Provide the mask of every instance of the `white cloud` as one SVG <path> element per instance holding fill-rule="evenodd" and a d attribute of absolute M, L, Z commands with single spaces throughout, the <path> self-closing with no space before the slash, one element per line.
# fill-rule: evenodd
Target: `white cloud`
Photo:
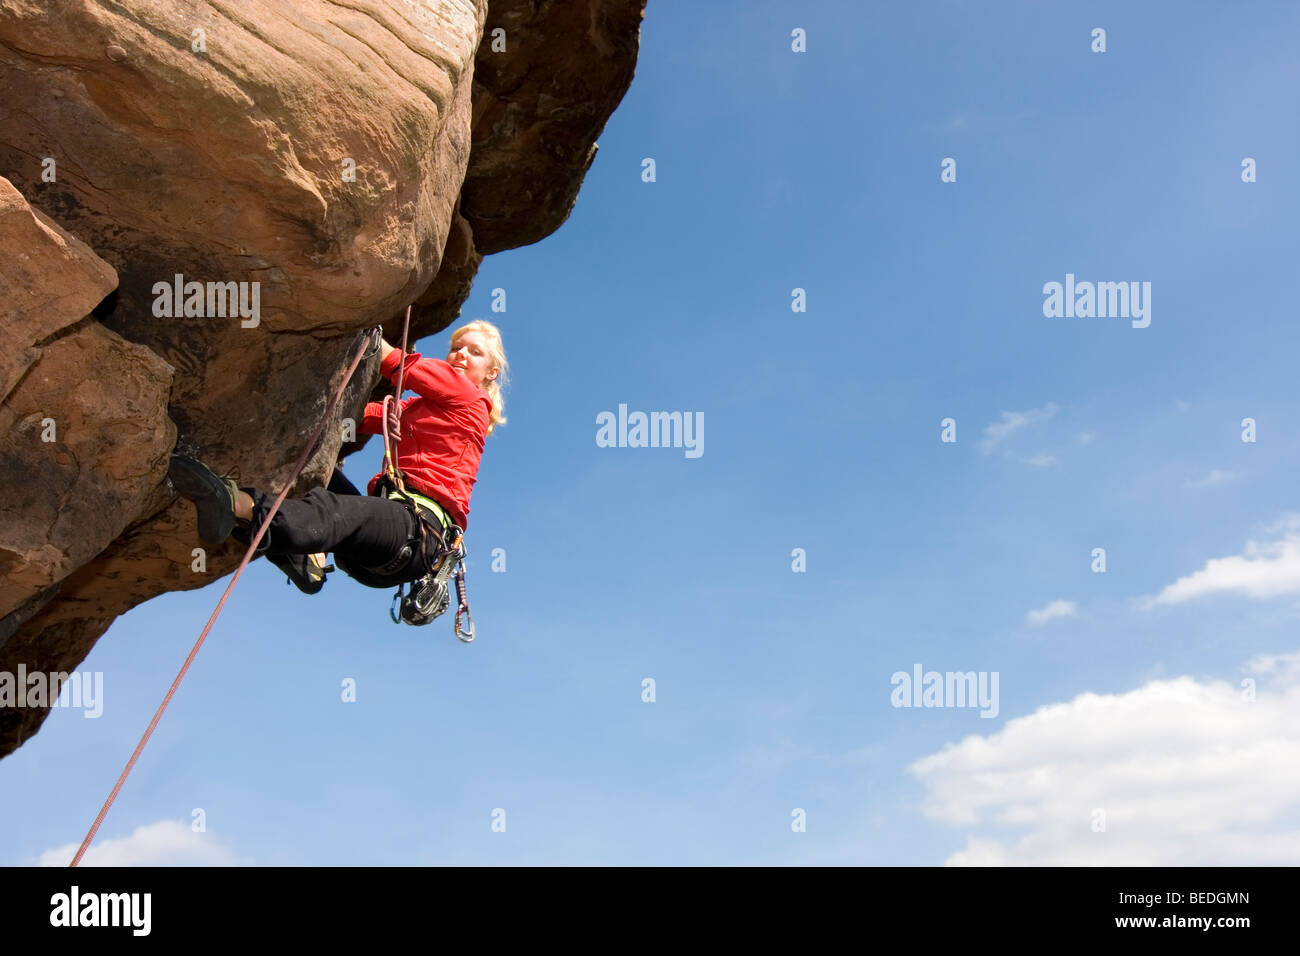
<path fill-rule="evenodd" d="M 977 132 L 986 138 L 992 136 L 998 137 L 1011 136 L 1024 131 L 1030 123 L 1036 119 L 1038 113 L 1033 110 L 1020 110 L 1014 113 L 1008 112 L 985 112 L 968 109 L 949 115 L 945 118 L 926 124 L 931 127 L 947 133 Z"/>
<path fill-rule="evenodd" d="M 1019 459 L 1023 462 L 1038 467 L 1047 467 L 1055 463 L 1055 457 L 1044 453 L 1040 453 L 1032 457 Z"/>
<path fill-rule="evenodd" d="M 1300 533 L 1300 513 L 1286 513 L 1279 520 L 1263 528 L 1263 532 L 1267 534 L 1282 534 L 1295 532 Z"/>
<path fill-rule="evenodd" d="M 1064 600 L 1054 600 L 1041 609 L 1029 611 L 1027 615 L 1028 622 L 1035 625 L 1041 625 L 1049 620 L 1058 617 L 1073 616 L 1077 611 L 1077 606 L 1075 602 Z"/>
<path fill-rule="evenodd" d="M 1237 477 L 1236 473 L 1229 471 L 1217 469 L 1213 469 L 1205 477 L 1198 479 L 1186 479 L 1185 486 L 1193 488 L 1211 487 L 1233 479 Z"/>
<path fill-rule="evenodd" d="M 1289 515 L 1270 529 L 1274 533 L 1283 532 L 1282 538 L 1270 542 L 1248 541 L 1241 555 L 1210 559 L 1203 568 L 1168 585 L 1157 596 L 1141 599 L 1141 606 L 1146 609 L 1162 604 L 1177 604 L 1213 593 L 1232 592 L 1255 598 L 1269 598 L 1284 594 L 1300 592 L 1300 515 Z"/>
<path fill-rule="evenodd" d="M 1033 424 L 1050 420 L 1059 409 L 1054 403 L 1049 402 L 1043 409 L 1033 409 L 1023 412 L 1002 412 L 1000 421 L 987 425 L 984 430 L 985 437 L 980 441 L 980 450 L 987 454 L 998 444 L 1017 431 Z"/>
<path fill-rule="evenodd" d="M 127 837 L 97 839 L 87 851 L 78 866 L 253 866 L 253 859 L 239 859 L 232 850 L 219 844 L 207 832 L 194 832 L 188 824 L 174 820 L 163 820 L 138 827 Z M 67 866 L 81 845 L 79 841 L 45 851 L 39 858 L 38 866 Z"/>
<path fill-rule="evenodd" d="M 1265 654 L 1257 655 L 1246 662 L 1245 669 L 1252 674 L 1271 676 L 1287 684 L 1295 684 L 1300 683 L 1300 653 L 1288 654 Z"/>
<path fill-rule="evenodd" d="M 909 769 L 927 789 L 923 810 L 929 818 L 982 831 L 968 834 L 964 848 L 946 859 L 952 865 L 1300 865 L 1300 652 L 1296 653 L 1255 657 L 1246 667 L 1261 677 L 1252 701 L 1236 683 L 1187 677 L 1150 682 L 1128 693 L 1109 695 L 1087 693 L 1009 721 L 1001 732 L 987 736 L 974 735 L 913 763 Z M 1094 810 L 1105 813 L 1105 832 L 1093 830 Z"/>

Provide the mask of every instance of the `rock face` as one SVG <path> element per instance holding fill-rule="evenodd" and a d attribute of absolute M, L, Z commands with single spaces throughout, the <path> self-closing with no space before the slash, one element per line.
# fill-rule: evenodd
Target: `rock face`
<path fill-rule="evenodd" d="M 511 2 L 492 2 L 486 33 L 476 61 L 473 104 L 473 151 L 462 194 L 462 212 L 472 225 L 479 252 L 488 254 L 541 240 L 561 225 L 572 210 L 582 181 L 596 154 L 595 138 L 632 81 L 644 2 Z M 575 47 L 583 51 L 579 58 L 572 57 Z"/>
<path fill-rule="evenodd" d="M 605 123 L 632 79 L 645 0 L 402 0 L 197 2 L 193 0 L 0 0 L 0 175 L 0 367 L 0 489 L 0 671 L 72 671 L 116 616 L 160 592 L 202 586 L 234 569 L 243 553 L 232 541 L 204 555 L 206 567 L 195 571 L 194 507 L 173 497 L 163 478 L 173 446 L 262 488 L 282 488 L 366 329 L 382 323 L 393 341 L 406 305 L 413 304 L 412 336 L 430 335 L 454 321 L 484 254 L 541 240 L 568 217 Z M 34 734 L 47 712 L 40 708 L 0 708 L 0 757 Z M 343 429 L 334 421 L 291 493 L 325 481 L 341 449 Z M 373 358 L 354 375 L 337 417 L 355 417 L 378 376 Z M 169 292 L 180 282 L 188 309 Z"/>
<path fill-rule="evenodd" d="M 24 617 L 20 607 L 96 556 L 123 531 L 129 519 L 147 505 L 163 477 L 176 432 L 165 411 L 173 369 L 148 348 L 127 341 L 86 316 L 117 283 L 115 271 L 84 244 L 29 206 L 8 181 L 0 178 L 0 260 L 9 264 L 0 274 L 0 301 L 6 302 L 7 320 L 0 330 L 0 358 L 0 432 L 7 436 L 6 452 L 0 459 L 0 481 L 7 492 L 0 500 L 0 520 L 5 530 L 0 546 L 0 616 L 12 629 Z"/>

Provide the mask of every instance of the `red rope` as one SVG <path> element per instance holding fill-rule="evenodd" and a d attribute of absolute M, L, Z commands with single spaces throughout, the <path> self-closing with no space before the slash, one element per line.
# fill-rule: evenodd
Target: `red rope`
<path fill-rule="evenodd" d="M 148 741 L 212 627 L 270 524 L 317 443 L 332 415 L 369 342 L 367 335 L 348 369 L 340 386 L 327 409 L 310 441 L 298 460 L 289 479 L 275 501 L 251 542 L 232 579 L 153 717 L 107 799 L 103 805 L 70 865 L 76 867 L 91 844 L 103 820 Z"/>
<path fill-rule="evenodd" d="M 402 344 L 401 349 L 402 355 L 397 386 L 396 398 L 399 413 L 398 417 L 400 425 L 400 403 L 403 390 L 404 371 L 407 358 L 407 350 L 409 326 L 411 311 L 411 307 L 409 304 L 405 314 Z"/>
<path fill-rule="evenodd" d="M 394 442 L 402 442 L 402 382 L 406 376 L 406 356 L 407 334 L 411 328 L 411 306 L 407 306 L 407 315 L 402 327 L 402 361 L 398 365 L 398 392 L 394 395 L 386 395 L 383 399 L 383 470 L 399 491 L 406 494 L 406 484 L 398 467 L 398 458 L 395 451 L 389 446 L 389 420 L 390 408 L 396 435 Z"/>
<path fill-rule="evenodd" d="M 400 429 L 401 399 L 403 391 L 404 370 L 406 365 L 409 325 L 411 306 L 408 306 L 405 316 L 397 389 L 395 396 L 386 396 L 383 402 L 383 429 L 385 453 L 385 471 L 399 492 L 405 492 L 403 476 L 397 466 L 396 452 L 390 448 L 389 423 L 390 409 L 395 428 L 398 433 L 393 442 L 401 442 Z"/>

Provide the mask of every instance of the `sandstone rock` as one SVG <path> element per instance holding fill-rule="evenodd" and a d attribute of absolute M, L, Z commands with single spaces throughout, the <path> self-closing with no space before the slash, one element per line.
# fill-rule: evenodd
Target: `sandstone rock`
<path fill-rule="evenodd" d="M 172 369 L 149 349 L 126 341 L 86 315 L 116 284 L 115 272 L 83 243 L 30 207 L 7 180 L 0 179 L 0 354 L 6 356 L 0 400 L 0 431 L 6 445 L 0 466 L 0 620 L 0 642 L 21 616 L 13 614 L 35 594 L 53 594 L 52 586 L 99 553 L 122 532 L 161 482 L 176 430 L 165 414 Z"/>
<path fill-rule="evenodd" d="M 0 299 L 7 317 L 0 329 L 0 402 L 6 398 L 41 354 L 38 345 L 70 325 L 83 319 L 118 284 L 115 271 L 82 242 L 33 209 L 7 179 L 0 177 Z"/>
<path fill-rule="evenodd" d="M 108 258 L 121 275 L 120 319 L 137 342 L 154 337 L 151 286 L 185 267 L 196 280 L 261 280 L 263 320 L 270 330 L 348 329 L 372 325 L 398 311 L 434 277 L 469 154 L 470 77 L 487 0 L 333 3 L 310 0 L 290 6 L 274 0 L 245 0 L 236 6 L 169 0 L 126 0 L 118 5 L 75 0 L 49 5 L 0 1 L 1 165 L 26 195 Z M 57 181 L 42 183 L 40 160 L 56 160 Z"/>
<path fill-rule="evenodd" d="M 630 85 L 635 67 L 645 0 L 591 0 L 579 3 L 536 3 L 531 0 L 493 0 L 476 59 L 472 153 L 462 195 L 462 213 L 472 226 L 477 250 L 483 255 L 536 242 L 557 229 L 571 213 L 585 173 L 596 155 L 595 139 Z"/>

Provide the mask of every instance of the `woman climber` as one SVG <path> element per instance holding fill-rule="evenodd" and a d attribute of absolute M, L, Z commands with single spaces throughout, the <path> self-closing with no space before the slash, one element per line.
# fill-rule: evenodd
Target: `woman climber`
<path fill-rule="evenodd" d="M 436 567 L 442 533 L 453 523 L 463 531 L 486 436 L 506 420 L 501 389 L 508 367 L 499 330 L 488 321 L 476 320 L 454 330 L 446 360 L 422 358 L 418 353 L 404 353 L 380 338 L 381 373 L 395 385 L 400 381 L 417 395 L 400 403 L 400 436 L 389 418 L 390 438 L 397 441 L 394 457 L 406 491 L 403 497 L 383 470 L 370 480 L 365 497 L 336 472 L 328 488 L 316 487 L 300 498 L 285 498 L 257 548 L 307 594 L 319 591 L 325 579 L 324 553 L 334 552 L 337 565 L 366 586 L 389 587 L 419 579 Z M 213 546 L 232 536 L 247 546 L 275 500 L 255 487 L 241 487 L 231 476 L 219 476 L 198 460 L 173 454 L 168 475 L 177 493 L 195 502 L 200 539 Z M 384 431 L 383 404 L 368 402 L 360 432 L 376 435 Z"/>

